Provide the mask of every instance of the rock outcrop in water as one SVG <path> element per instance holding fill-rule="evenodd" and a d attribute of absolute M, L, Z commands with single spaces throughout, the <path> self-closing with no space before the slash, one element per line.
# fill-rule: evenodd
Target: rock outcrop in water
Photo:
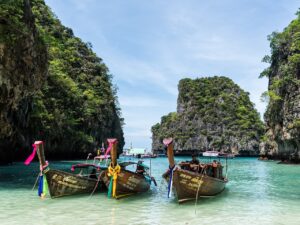
<path fill-rule="evenodd" d="M 280 33 L 274 32 L 269 36 L 271 51 L 271 56 L 266 56 L 263 61 L 270 63 L 270 66 L 262 72 L 261 76 L 265 76 L 269 78 L 268 91 L 264 94 L 269 101 L 266 113 L 264 114 L 267 130 L 264 138 L 265 142 L 262 144 L 261 153 L 272 157 L 296 162 L 300 162 L 300 11 L 297 14 L 298 17 L 294 20 Z"/>
<path fill-rule="evenodd" d="M 152 127 L 152 149 L 156 152 L 163 149 L 162 140 L 166 137 L 173 137 L 175 141 L 174 149 L 176 154 L 186 154 L 197 151 L 204 151 L 210 149 L 220 150 L 248 155 L 253 155 L 258 154 L 260 139 L 264 131 L 264 127 L 258 113 L 255 109 L 249 98 L 249 93 L 244 91 L 229 78 L 214 76 L 216 77 L 199 78 L 194 80 L 190 79 L 182 79 L 178 84 L 179 92 L 177 103 L 177 111 L 162 117 L 160 122 Z"/>
<path fill-rule="evenodd" d="M 30 149 L 33 141 L 37 139 L 45 140 L 47 157 L 58 158 L 65 158 L 85 157 L 87 153 L 92 151 L 109 137 L 118 137 L 120 152 L 124 144 L 122 126 L 123 120 L 120 116 L 120 111 L 117 101 L 116 91 L 112 84 L 112 77 L 109 73 L 108 69 L 102 61 L 91 49 L 91 44 L 82 42 L 79 38 L 75 37 L 71 29 L 63 26 L 57 18 L 45 4 L 43 0 L 3 0 L 0 6 L 0 33 L 1 37 L 0 50 L 0 90 L 1 94 L 0 125 L 0 161 L 6 162 L 12 159 L 23 159 Z"/>

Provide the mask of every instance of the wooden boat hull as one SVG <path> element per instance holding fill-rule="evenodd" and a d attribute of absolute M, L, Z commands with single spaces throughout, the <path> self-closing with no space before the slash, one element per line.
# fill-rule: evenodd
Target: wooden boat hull
<path fill-rule="evenodd" d="M 149 190 L 150 186 L 151 180 L 148 181 L 144 176 L 127 170 L 121 170 L 121 171 L 118 175 L 117 181 L 116 194 L 115 198 L 120 198 L 128 196 L 133 194 L 145 192 Z M 107 171 L 106 171 L 101 174 L 101 178 L 107 188 L 109 188 L 110 180 L 110 178 Z"/>
<path fill-rule="evenodd" d="M 215 178 L 205 175 L 203 175 L 189 171 L 180 169 L 176 169 L 173 173 L 173 188 L 177 197 L 179 203 L 187 201 L 196 199 L 198 191 L 198 197 L 209 197 L 214 196 L 220 193 L 224 190 L 226 182 L 228 182 L 222 179 Z"/>
<path fill-rule="evenodd" d="M 91 179 L 89 178 L 58 170 L 48 169 L 50 170 L 44 172 L 44 176 L 46 176 L 49 191 L 51 198 L 55 198 L 65 196 L 80 194 L 88 193 L 92 193 L 97 183 L 97 179 Z M 101 183 L 99 182 L 97 187 L 101 187 Z"/>

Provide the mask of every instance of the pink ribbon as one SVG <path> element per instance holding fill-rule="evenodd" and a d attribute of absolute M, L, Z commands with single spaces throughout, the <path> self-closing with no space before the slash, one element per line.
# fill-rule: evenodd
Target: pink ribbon
<path fill-rule="evenodd" d="M 108 154 L 109 154 L 112 148 L 114 142 L 109 142 L 109 145 L 105 153 L 104 158 L 106 159 Z"/>
<path fill-rule="evenodd" d="M 46 163 L 46 164 L 42 166 L 43 165 L 40 165 L 40 169 L 41 173 L 45 168 L 47 168 L 49 164 L 47 160 Z"/>
<path fill-rule="evenodd" d="M 44 143 L 41 141 L 35 141 L 35 143 L 31 146 L 33 147 L 33 151 L 29 156 L 24 163 L 25 165 L 29 165 L 34 158 L 36 154 L 38 144 L 39 145 Z"/>

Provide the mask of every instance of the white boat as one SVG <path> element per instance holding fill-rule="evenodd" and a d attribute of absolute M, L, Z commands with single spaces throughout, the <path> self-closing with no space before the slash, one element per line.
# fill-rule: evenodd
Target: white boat
<path fill-rule="evenodd" d="M 234 158 L 235 156 L 234 154 L 230 153 L 226 153 L 215 151 L 206 151 L 205 153 L 204 151 L 202 155 L 205 157 L 212 157 L 227 158 Z"/>
<path fill-rule="evenodd" d="M 207 152 L 203 152 L 203 156 L 208 157 L 218 157 L 219 156 L 219 152 L 217 151 L 205 151 Z"/>

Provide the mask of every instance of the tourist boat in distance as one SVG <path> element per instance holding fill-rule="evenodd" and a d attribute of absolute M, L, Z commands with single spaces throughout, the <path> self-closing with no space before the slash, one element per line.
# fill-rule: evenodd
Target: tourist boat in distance
<path fill-rule="evenodd" d="M 215 157 L 219 156 L 219 152 L 217 151 L 205 151 L 207 152 L 203 152 L 202 155 L 205 157 Z"/>
<path fill-rule="evenodd" d="M 155 154 L 148 153 L 146 154 L 139 154 L 135 157 L 138 158 L 155 158 L 158 156 Z"/>
<path fill-rule="evenodd" d="M 227 153 L 215 151 L 206 151 L 202 153 L 202 156 L 205 157 L 212 157 L 227 158 L 234 158 L 235 156 L 235 155 L 231 153 Z"/>
<path fill-rule="evenodd" d="M 172 188 L 173 189 L 179 203 L 191 200 L 196 200 L 200 197 L 209 197 L 214 196 L 220 193 L 225 189 L 225 185 L 228 181 L 226 177 L 227 175 L 227 162 L 226 165 L 226 176 L 223 175 L 223 166 L 215 161 L 216 166 L 210 163 L 202 164 L 202 168 L 200 165 L 197 171 L 192 171 L 188 169 L 186 163 L 185 166 L 175 165 L 173 147 L 173 142 L 172 137 L 163 141 L 167 148 L 167 154 L 169 162 L 169 168 L 167 172 L 163 174 L 163 178 L 165 178 L 168 182 L 168 197 L 171 197 Z"/>
<path fill-rule="evenodd" d="M 123 150 L 123 153 L 121 155 L 125 157 L 129 157 L 142 158 L 155 158 L 158 156 L 152 152 L 147 151 L 147 149 L 145 148 L 133 148 L 131 145 L 131 148 Z"/>
<path fill-rule="evenodd" d="M 155 179 L 148 174 L 147 170 L 148 168 L 140 162 L 136 163 L 130 162 L 124 162 L 118 165 L 117 158 L 117 139 L 108 139 L 108 142 L 112 144 L 111 157 L 111 163 L 107 170 L 100 174 L 102 180 L 108 189 L 108 196 L 118 199 L 124 197 L 131 195 L 148 191 L 153 180 L 156 185 Z M 125 168 L 131 165 L 136 165 L 136 171 L 131 171 Z"/>
<path fill-rule="evenodd" d="M 72 166 L 72 170 L 75 170 L 77 168 L 84 168 L 91 171 L 93 174 L 88 173 L 84 174 L 75 174 L 59 170 L 51 169 L 48 163 L 45 159 L 44 152 L 44 145 L 42 141 L 36 141 L 33 145 L 34 149 L 32 154 L 28 158 L 25 162 L 25 165 L 28 165 L 33 159 L 36 152 L 39 158 L 40 168 L 41 172 L 40 172 L 38 193 L 40 197 L 44 197 L 49 193 L 51 198 L 54 198 L 79 194 L 90 193 L 90 194 L 98 188 L 101 188 L 103 184 L 100 180 L 100 173 L 104 169 L 99 166 L 92 164 L 80 164 Z"/>

